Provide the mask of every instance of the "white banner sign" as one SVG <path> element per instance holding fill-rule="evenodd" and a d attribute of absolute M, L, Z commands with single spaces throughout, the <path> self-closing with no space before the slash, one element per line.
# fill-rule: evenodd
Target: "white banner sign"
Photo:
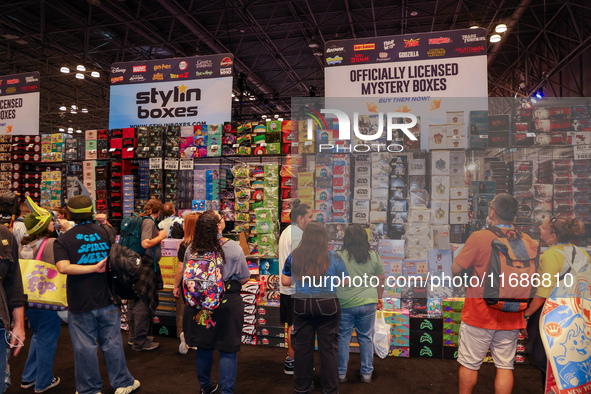
<path fill-rule="evenodd" d="M 4 76 L 0 76 L 0 134 L 25 135 L 39 135 L 39 129 L 40 72 L 30 72 L 26 73 Z"/>

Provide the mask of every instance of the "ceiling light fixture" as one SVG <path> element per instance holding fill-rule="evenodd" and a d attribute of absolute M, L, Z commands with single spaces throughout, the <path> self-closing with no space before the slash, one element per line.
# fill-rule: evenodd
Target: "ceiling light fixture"
<path fill-rule="evenodd" d="M 318 48 L 314 50 L 313 54 L 316 56 L 323 56 L 323 52 Z"/>
<path fill-rule="evenodd" d="M 267 117 L 267 115 L 262 115 L 262 119 L 266 119 Z"/>
<path fill-rule="evenodd" d="M 92 73 L 91 71 L 91 76 L 95 78 L 96 78 L 100 77 L 100 73 L 97 71 L 93 71 Z"/>
<path fill-rule="evenodd" d="M 501 41 L 501 36 L 499 34 L 495 34 L 491 36 L 489 40 L 492 43 L 496 43 L 500 41 Z"/>
<path fill-rule="evenodd" d="M 275 113 L 274 118 L 279 118 L 279 116 L 280 115 L 276 114 Z"/>
<path fill-rule="evenodd" d="M 79 73 L 78 73 L 75 75 L 77 79 L 83 79 L 85 78 L 84 75 L 85 74 Z"/>
<path fill-rule="evenodd" d="M 77 108 L 77 106 L 76 105 L 72 105 L 71 108 L 71 109 L 76 110 Z"/>
<path fill-rule="evenodd" d="M 277 120 L 282 122 L 283 120 L 283 118 L 278 118 Z"/>
<path fill-rule="evenodd" d="M 70 127 L 68 129 L 69 133 L 71 131 L 73 131 L 73 129 L 74 128 Z"/>
<path fill-rule="evenodd" d="M 68 110 L 67 109 L 63 104 L 62 106 L 60 106 L 59 110 L 64 111 Z"/>
<path fill-rule="evenodd" d="M 88 113 L 88 109 L 84 108 L 80 110 L 82 111 L 80 112 L 84 113 Z"/>
<path fill-rule="evenodd" d="M 59 130 L 60 132 L 64 132 L 66 130 L 64 128 L 60 127 Z"/>
<path fill-rule="evenodd" d="M 74 131 L 68 130 L 68 134 L 72 134 L 73 132 Z"/>
<path fill-rule="evenodd" d="M 77 65 L 76 70 L 83 72 L 86 71 L 86 67 L 82 65 Z"/>
<path fill-rule="evenodd" d="M 75 110 L 71 110 L 70 113 L 73 114 L 77 114 L 77 111 Z"/>
<path fill-rule="evenodd" d="M 63 66 L 63 67 L 60 68 L 60 72 L 65 73 L 69 73 L 70 71 L 68 67 Z"/>
<path fill-rule="evenodd" d="M 479 28 L 478 22 L 477 24 L 475 21 L 472 21 L 470 24 L 470 29 L 475 29 Z"/>
<path fill-rule="evenodd" d="M 78 129 L 77 131 L 76 129 L 76 133 L 82 133 L 82 130 Z"/>
<path fill-rule="evenodd" d="M 412 16 L 417 16 L 418 14 L 418 12 L 414 11 L 409 14 Z"/>
<path fill-rule="evenodd" d="M 311 48 L 316 48 L 320 47 L 320 43 L 315 39 L 315 36 L 312 36 L 311 40 L 309 41 L 308 46 Z"/>
<path fill-rule="evenodd" d="M 495 32 L 498 33 L 503 33 L 507 31 L 507 25 L 503 23 L 499 23 L 495 28 Z"/>

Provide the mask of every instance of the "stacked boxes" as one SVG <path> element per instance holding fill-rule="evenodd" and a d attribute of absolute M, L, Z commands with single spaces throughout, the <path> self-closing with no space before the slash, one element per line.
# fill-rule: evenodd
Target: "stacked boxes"
<path fill-rule="evenodd" d="M 207 157 L 217 157 L 222 155 L 222 135 L 223 125 L 219 124 L 212 124 L 208 125 L 207 132 Z"/>
<path fill-rule="evenodd" d="M 460 298 L 450 298 L 442 300 L 443 316 L 443 334 L 444 358 L 450 359 L 449 355 L 457 357 L 456 353 L 459 343 L 459 333 L 461 321 L 461 316 L 464 303 L 464 299 Z M 446 347 L 450 347 L 450 349 L 445 349 Z"/>
<path fill-rule="evenodd" d="M 333 157 L 332 180 L 332 221 L 339 223 L 349 223 L 350 221 L 351 198 L 350 191 L 350 176 L 351 156 L 348 154 L 334 154 Z"/>
<path fill-rule="evenodd" d="M 156 198 L 162 201 L 164 196 L 163 179 L 163 169 L 149 169 L 149 198 Z"/>
<path fill-rule="evenodd" d="M 250 231 L 250 202 L 251 198 L 250 181 L 250 167 L 244 164 L 240 164 L 235 166 L 232 170 L 234 176 L 233 187 L 234 185 L 235 209 L 235 231 L 239 232 L 246 231 L 248 234 Z"/>
<path fill-rule="evenodd" d="M 316 157 L 315 181 L 314 198 L 315 196 L 314 211 L 314 219 L 324 223 L 332 222 L 333 189 L 332 187 L 333 161 L 332 155 L 326 154 L 318 154 Z"/>
<path fill-rule="evenodd" d="M 257 306 L 261 301 L 262 296 L 265 291 L 265 282 L 261 281 L 253 281 L 251 280 L 242 286 L 241 292 L 244 308 L 244 320 L 242 332 L 242 344 L 246 344 L 257 345 L 256 327 L 257 321 Z"/>
<path fill-rule="evenodd" d="M 165 131 L 165 149 L 164 156 L 168 158 L 180 158 L 180 138 L 181 128 L 178 126 L 168 126 Z"/>
<path fill-rule="evenodd" d="M 159 126 L 151 127 L 142 126 L 137 129 L 137 159 L 147 159 L 151 157 L 162 157 L 163 128 Z M 125 145 L 128 145 L 132 142 L 128 140 L 121 142 Z"/>
<path fill-rule="evenodd" d="M 109 158 L 109 140 L 108 142 L 109 134 L 109 130 L 103 129 L 97 131 L 97 156 L 98 160 L 105 160 Z"/>
<path fill-rule="evenodd" d="M 276 236 L 278 232 L 278 220 L 277 213 L 279 210 L 279 166 L 275 164 L 266 164 L 264 167 L 264 185 L 263 189 L 264 193 L 262 204 L 264 208 L 259 208 L 255 209 L 257 241 L 260 256 L 268 257 L 276 257 L 278 240 Z"/>
<path fill-rule="evenodd" d="M 386 276 L 400 276 L 402 273 L 402 265 L 405 254 L 405 240 L 400 240 L 380 239 L 378 247 L 378 253 L 381 258 Z M 383 296 L 384 300 L 384 308 L 387 310 L 396 309 L 400 309 L 400 289 L 395 287 L 391 288 L 385 285 L 385 288 Z"/>
<path fill-rule="evenodd" d="M 470 127 L 469 133 L 470 147 L 473 148 L 488 148 L 488 111 L 470 111 Z"/>
<path fill-rule="evenodd" d="M 40 202 L 42 189 L 42 175 L 43 167 L 30 163 L 20 164 L 14 162 L 13 167 L 15 174 L 21 171 L 21 176 L 18 183 L 17 181 L 13 182 L 13 191 L 17 190 L 17 186 L 22 186 L 21 192 L 25 197 L 30 196 L 35 202 Z M 49 192 L 49 196 L 45 191 L 45 199 L 51 199 L 51 192 Z"/>
<path fill-rule="evenodd" d="M 137 149 L 137 140 L 134 128 L 123 128 L 122 131 L 122 159 L 132 159 L 135 157 L 135 153 Z M 162 142 L 159 138 L 157 141 L 150 149 L 157 150 L 161 150 Z M 161 155 L 155 156 L 160 158 Z"/>
<path fill-rule="evenodd" d="M 591 223 L 591 202 L 590 198 L 591 194 L 591 160 L 574 160 L 573 173 L 575 177 L 574 186 L 575 210 L 575 216 L 587 224 Z"/>
<path fill-rule="evenodd" d="M 110 218 L 121 220 L 124 215 L 124 211 L 123 206 L 126 201 L 128 203 L 131 202 L 131 208 L 129 211 L 133 211 L 133 199 L 134 195 L 133 184 L 133 178 L 126 180 L 126 187 L 123 186 L 123 162 L 120 160 L 113 160 L 111 163 L 111 172 L 109 182 L 109 204 L 110 202 L 109 210 Z M 130 201 L 128 196 L 126 200 L 126 194 L 132 198 Z M 131 189 L 129 186 L 129 182 L 131 182 Z"/>
<path fill-rule="evenodd" d="M 154 314 L 152 322 L 152 332 L 160 336 L 175 337 L 177 336 L 176 321 L 176 302 L 171 290 L 165 290 L 167 289 L 158 291 L 159 304 Z"/>
<path fill-rule="evenodd" d="M 123 140 L 123 133 L 122 129 L 111 129 L 109 133 L 110 134 L 109 143 L 109 155 L 112 160 L 122 160 Z M 138 145 L 138 158 L 143 154 L 141 149 Z M 139 134 L 141 128 L 137 130 Z"/>
<path fill-rule="evenodd" d="M 41 134 L 41 162 L 58 162 L 63 161 L 65 145 L 65 138 L 64 134 L 58 133 L 54 134 Z M 23 155 L 23 161 L 24 159 L 24 153 Z M 32 156 L 36 156 L 33 153 Z"/>
<path fill-rule="evenodd" d="M 237 128 L 235 124 L 230 122 L 225 122 L 223 127 L 222 136 L 222 156 L 229 156 L 236 155 L 238 146 L 237 141 Z"/>
<path fill-rule="evenodd" d="M 256 327 L 257 345 L 264 346 L 280 347 L 285 348 L 287 347 L 286 340 L 287 335 L 285 325 L 280 323 L 279 306 L 277 305 L 266 304 L 268 305 L 258 305 L 256 309 Z"/>
<path fill-rule="evenodd" d="M 428 257 L 428 250 L 433 248 L 433 243 L 431 225 L 433 215 L 432 210 L 422 207 L 411 207 L 408 216 L 408 222 L 406 226 L 404 238 L 406 242 L 405 247 L 406 247 L 405 254 L 406 258 L 411 259 L 422 259 L 426 260 Z"/>
<path fill-rule="evenodd" d="M 391 325 L 390 348 L 389 356 L 400 357 L 409 357 L 410 333 L 410 325 L 409 310 L 398 310 L 396 311 L 383 311 L 383 313 L 386 323 Z"/>
<path fill-rule="evenodd" d="M 450 157 L 451 164 L 450 171 L 451 175 L 450 180 L 450 187 L 449 191 L 450 203 L 450 224 L 455 225 L 467 224 L 469 222 L 468 187 L 466 183 L 465 168 L 465 152 L 451 152 Z"/>
<path fill-rule="evenodd" d="M 550 194 L 550 201 L 546 203 L 542 200 L 539 200 L 534 207 L 534 203 L 532 187 L 534 182 L 533 171 L 533 161 L 515 161 L 510 163 L 510 168 L 513 180 L 513 194 L 516 198 L 519 205 L 515 223 L 531 223 L 533 210 L 537 207 L 536 212 L 545 211 L 547 212 L 552 210 L 551 204 L 552 194 Z"/>
<path fill-rule="evenodd" d="M 588 165 L 581 165 L 581 161 L 577 161 L 577 172 L 574 172 L 575 165 L 575 161 L 571 159 L 562 159 L 558 160 L 551 160 L 541 163 L 539 167 L 539 183 L 554 184 L 554 197 L 552 211 L 555 215 L 561 215 L 570 216 L 575 214 L 575 207 L 578 206 L 576 211 L 581 213 L 585 218 L 585 210 L 590 206 L 589 195 L 584 193 L 589 190 L 589 173 L 584 172 Z M 575 191 L 577 195 L 575 200 Z"/>
<path fill-rule="evenodd" d="M 98 160 L 98 151 L 97 147 L 98 131 L 96 130 L 86 130 L 85 135 L 85 160 Z"/>
<path fill-rule="evenodd" d="M 14 190 L 20 190 L 21 179 L 20 181 L 21 174 L 14 168 L 16 167 L 20 169 L 21 165 L 17 163 L 0 163 L 0 190 L 9 190 L 13 189 L 13 182 L 15 187 Z M 14 182 L 12 181 L 14 176 Z"/>
<path fill-rule="evenodd" d="M 0 154 L 12 154 L 12 161 L 25 161 L 38 162 L 42 159 L 41 150 L 42 152 L 41 136 L 12 136 L 12 144 L 10 144 L 10 135 L 4 137 L 6 142 L 4 143 L 0 143 Z M 51 137 L 57 141 L 61 140 L 57 136 L 51 135 Z M 59 145 L 55 145 L 56 153 L 58 152 Z M 47 161 L 58 161 L 57 156 L 54 160 L 52 159 Z M 62 135 L 64 142 L 67 138 Z M 46 144 L 46 150 L 48 149 Z"/>
<path fill-rule="evenodd" d="M 41 172 L 41 197 L 40 202 L 41 206 L 52 209 L 62 207 L 62 172 L 59 170 L 51 170 Z"/>
<path fill-rule="evenodd" d="M 95 202 L 95 206 L 97 213 L 103 213 L 107 212 L 108 208 L 107 177 L 108 179 L 108 167 L 106 161 L 98 161 L 95 170 L 95 194 L 96 198 Z"/>
<path fill-rule="evenodd" d="M 281 154 L 281 143 L 283 127 L 286 121 L 276 121 L 274 120 L 267 122 L 266 129 L 265 141 L 266 149 L 259 151 L 255 148 L 254 155 L 264 154 Z M 255 134 L 257 131 L 258 127 L 255 127 Z M 252 141 L 257 145 L 258 141 Z"/>
<path fill-rule="evenodd" d="M 134 199 L 135 195 L 134 188 L 134 175 L 123 175 L 122 180 L 122 212 L 123 216 L 127 216 L 132 214 L 134 210 Z"/>
<path fill-rule="evenodd" d="M 194 126 L 182 126 L 180 132 L 179 152 L 181 158 L 193 158 L 196 150 L 194 144 Z"/>
<path fill-rule="evenodd" d="M 489 147 L 509 147 L 509 132 L 510 128 L 509 119 L 509 115 L 488 115 L 488 139 Z"/>
<path fill-rule="evenodd" d="M 87 160 L 83 162 L 83 185 L 88 191 L 92 199 L 96 199 L 96 161 L 92 160 Z"/>
<path fill-rule="evenodd" d="M 410 357 L 433 358 L 441 359 L 443 355 L 443 320 L 440 318 L 422 318 L 410 317 Z"/>
<path fill-rule="evenodd" d="M 450 193 L 451 151 L 432 151 L 431 174 L 431 208 L 433 212 L 432 221 L 432 225 L 445 225 L 449 224 L 450 204 L 449 206 Z"/>
<path fill-rule="evenodd" d="M 511 177 L 511 173 L 509 168 L 509 164 L 502 161 L 495 160 L 491 161 L 485 162 L 485 176 L 486 180 L 491 180 L 496 182 L 496 188 L 494 193 L 510 193 Z"/>
<path fill-rule="evenodd" d="M 370 155 L 371 161 L 371 191 L 369 223 L 370 223 L 370 242 L 375 250 L 377 250 L 377 242 L 388 234 L 388 206 L 390 185 L 390 181 L 396 184 L 396 181 L 404 182 L 405 175 L 395 175 L 389 179 L 391 172 L 390 161 L 392 158 L 390 154 L 381 152 L 382 153 L 373 153 Z M 404 205 L 401 200 L 398 204 L 394 204 L 393 208 L 400 209 L 392 217 L 392 221 L 404 221 Z M 393 170 L 395 174 L 397 169 L 399 173 L 407 174 L 407 165 L 401 160 L 393 164 Z"/>
<path fill-rule="evenodd" d="M 371 155 L 367 154 L 359 154 L 355 156 L 355 160 L 353 188 L 354 192 L 353 197 L 353 210 L 352 223 L 363 224 L 370 222 L 370 214 L 372 194 L 372 189 L 371 185 L 372 177 L 372 168 Z M 383 199 L 382 202 L 387 201 L 387 199 Z"/>

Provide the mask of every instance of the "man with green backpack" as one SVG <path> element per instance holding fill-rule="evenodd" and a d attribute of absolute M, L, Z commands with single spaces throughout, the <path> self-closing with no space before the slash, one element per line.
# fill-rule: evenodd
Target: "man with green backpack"
<path fill-rule="evenodd" d="M 129 339 L 128 344 L 132 345 L 134 351 L 150 351 L 159 347 L 159 343 L 153 341 L 148 335 L 152 315 L 158 304 L 158 290 L 161 286 L 161 276 L 158 263 L 161 257 L 161 251 L 160 242 L 168 236 L 164 230 L 158 230 L 155 220 L 162 208 L 162 202 L 157 199 L 150 199 L 146 204 L 143 213 L 138 216 L 130 216 L 125 218 L 121 226 L 121 237 L 120 244 L 137 252 L 142 258 L 139 279 L 135 286 L 137 297 L 128 301 L 128 309 Z"/>

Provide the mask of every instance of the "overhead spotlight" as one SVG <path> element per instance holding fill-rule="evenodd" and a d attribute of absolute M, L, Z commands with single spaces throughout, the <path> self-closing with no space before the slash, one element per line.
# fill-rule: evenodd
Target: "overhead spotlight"
<path fill-rule="evenodd" d="M 73 114 L 77 114 L 77 111 L 75 110 L 71 110 L 70 113 Z"/>
<path fill-rule="evenodd" d="M 531 98 L 531 103 L 536 104 L 537 102 L 536 98 L 531 97 L 533 98 Z"/>
<path fill-rule="evenodd" d="M 71 109 L 76 110 L 79 108 L 75 105 L 73 105 L 72 104 Z"/>
<path fill-rule="evenodd" d="M 65 73 L 69 73 L 70 71 L 68 67 L 63 66 L 63 67 L 60 68 L 60 72 Z"/>
<path fill-rule="evenodd" d="M 235 97 L 235 95 L 236 94 L 232 93 L 232 97 Z"/>
<path fill-rule="evenodd" d="M 92 73 L 91 71 L 91 76 L 95 78 L 96 78 L 100 77 L 100 73 L 97 71 L 93 71 Z"/>
<path fill-rule="evenodd" d="M 414 11 L 409 14 L 412 16 L 417 16 L 418 14 L 418 12 Z"/>
<path fill-rule="evenodd" d="M 71 127 L 70 126 L 67 130 L 69 131 L 67 132 L 72 132 L 74 129 Z"/>
<path fill-rule="evenodd" d="M 68 129 L 68 134 L 72 134 L 74 132 L 69 130 Z"/>
<path fill-rule="evenodd" d="M 82 111 L 80 112 L 84 113 L 88 113 L 88 109 L 84 108 L 80 110 Z"/>
<path fill-rule="evenodd" d="M 498 33 L 503 33 L 507 31 L 507 25 L 503 23 L 499 23 L 495 28 L 495 32 Z"/>
<path fill-rule="evenodd" d="M 276 114 L 275 113 L 274 118 L 278 119 L 276 118 L 279 118 L 279 116 L 280 115 Z"/>
<path fill-rule="evenodd" d="M 78 129 L 77 131 L 76 129 L 76 133 L 82 133 L 82 130 Z"/>
<path fill-rule="evenodd" d="M 541 99 L 543 98 L 543 91 L 539 90 L 541 91 L 536 92 L 535 95 L 536 98 Z"/>
<path fill-rule="evenodd" d="M 67 109 L 63 104 L 62 106 L 60 106 L 59 110 L 64 111 L 68 110 Z"/>
<path fill-rule="evenodd" d="M 266 119 L 267 123 L 268 122 L 272 120 L 269 118 Z"/>
<path fill-rule="evenodd" d="M 501 41 L 501 36 L 498 34 L 494 34 L 490 37 L 489 41 L 492 43 L 496 43 Z"/>
<path fill-rule="evenodd" d="M 81 72 L 82 72 L 86 71 L 86 67 L 82 65 L 77 65 L 76 69 Z"/>
<path fill-rule="evenodd" d="M 316 56 L 323 56 L 323 52 L 319 49 L 321 48 L 316 48 L 313 53 Z"/>
<path fill-rule="evenodd" d="M 282 122 L 283 120 L 283 118 L 278 118 L 277 120 Z"/>
<path fill-rule="evenodd" d="M 59 130 L 60 132 L 64 132 L 66 130 L 62 127 L 60 127 Z"/>
<path fill-rule="evenodd" d="M 262 115 L 262 119 L 266 119 L 267 117 L 267 115 Z"/>
<path fill-rule="evenodd" d="M 308 46 L 311 48 L 316 48 L 320 47 L 320 43 L 315 39 L 315 36 L 312 36 L 311 40 L 309 41 Z"/>
<path fill-rule="evenodd" d="M 477 24 L 475 21 L 471 21 L 470 24 L 470 29 L 475 29 L 479 28 L 478 22 Z"/>
<path fill-rule="evenodd" d="M 84 74 L 80 73 L 78 73 L 74 76 L 78 79 L 82 79 L 86 78 L 84 76 Z"/>

